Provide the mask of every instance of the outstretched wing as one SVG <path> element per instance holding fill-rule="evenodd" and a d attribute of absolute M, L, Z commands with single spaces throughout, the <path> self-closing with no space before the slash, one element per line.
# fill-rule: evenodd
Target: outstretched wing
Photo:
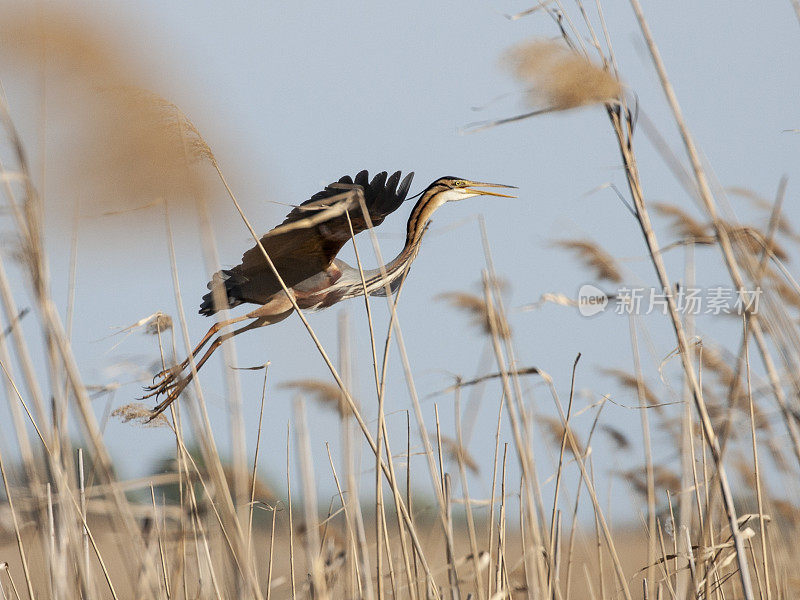
<path fill-rule="evenodd" d="M 351 236 L 348 215 L 355 235 L 369 228 L 356 192 L 361 191 L 372 226 L 377 226 L 405 200 L 414 174 L 410 173 L 401 181 L 401 171 L 388 176 L 386 172 L 379 173 L 370 181 L 368 171 L 361 171 L 353 178 L 346 176 L 331 184 L 291 211 L 282 223 L 261 238 L 261 242 L 287 286 L 292 286 L 327 269 L 338 253 Z M 216 275 L 209 288 L 216 282 L 224 283 L 230 305 L 234 306 L 243 302 L 262 303 L 281 288 L 259 247 L 255 246 L 243 254 L 241 264 Z M 211 293 L 204 297 L 200 312 L 209 315 L 215 313 Z"/>

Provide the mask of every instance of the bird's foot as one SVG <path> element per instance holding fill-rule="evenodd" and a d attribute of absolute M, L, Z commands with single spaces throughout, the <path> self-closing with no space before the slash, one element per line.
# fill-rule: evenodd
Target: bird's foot
<path fill-rule="evenodd" d="M 191 377 L 181 377 L 182 369 L 180 365 L 162 371 L 154 377 L 154 384 L 144 388 L 147 393 L 140 398 L 143 400 L 150 398 L 158 398 L 162 396 L 166 396 L 162 402 L 152 409 L 150 419 L 151 420 L 163 412 L 171 403 L 175 401 L 186 387 L 191 379 Z M 155 382 L 158 378 L 161 381 Z"/>
<path fill-rule="evenodd" d="M 152 397 L 158 397 L 171 391 L 171 389 L 177 385 L 181 378 L 176 374 L 164 378 L 160 381 L 149 386 L 144 386 L 145 394 L 141 397 L 142 401 Z"/>
<path fill-rule="evenodd" d="M 183 363 L 164 369 L 155 374 L 152 380 L 154 385 L 148 386 L 144 389 L 152 390 L 161 385 L 154 382 L 159 379 L 163 380 L 176 377 L 187 367 L 187 361 L 184 361 Z"/>

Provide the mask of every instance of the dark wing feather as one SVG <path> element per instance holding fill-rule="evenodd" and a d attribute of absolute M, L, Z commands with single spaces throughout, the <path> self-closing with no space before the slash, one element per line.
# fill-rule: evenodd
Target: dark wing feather
<path fill-rule="evenodd" d="M 260 240 L 286 285 L 290 287 L 327 269 L 340 250 L 351 237 L 347 216 L 341 213 L 325 219 L 321 213 L 340 202 L 346 202 L 354 235 L 369 228 L 357 197 L 347 192 L 361 187 L 365 204 L 372 226 L 377 226 L 406 199 L 414 173 L 409 173 L 401 182 L 399 170 L 388 177 L 386 172 L 379 173 L 370 181 L 368 171 L 361 171 L 353 178 L 346 176 L 331 184 L 291 211 L 280 225 L 263 236 Z M 262 303 L 281 288 L 259 247 L 255 246 L 243 254 L 241 264 L 216 276 L 209 285 L 209 290 L 217 281 L 224 282 L 229 303 L 233 306 L 243 302 Z M 206 294 L 200 313 L 208 315 L 215 313 L 211 294 Z M 299 222 L 308 218 L 313 224 L 288 230 L 280 230 L 284 226 Z M 319 222 L 313 222 L 315 216 L 324 218 Z"/>

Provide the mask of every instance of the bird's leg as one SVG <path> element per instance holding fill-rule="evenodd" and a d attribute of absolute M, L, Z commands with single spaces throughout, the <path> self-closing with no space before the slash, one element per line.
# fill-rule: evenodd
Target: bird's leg
<path fill-rule="evenodd" d="M 148 388 L 151 392 L 142 398 L 156 397 L 166 393 L 167 397 L 151 411 L 150 420 L 154 418 L 164 411 L 180 394 L 192 380 L 194 376 L 211 356 L 217 348 L 230 338 L 245 332 L 272 323 L 268 318 L 258 318 L 252 322 L 236 330 L 217 336 L 206 352 L 197 362 L 194 369 L 181 378 L 179 372 L 170 374 L 159 384 Z"/>
<path fill-rule="evenodd" d="M 161 381 L 145 388 L 148 392 L 142 399 L 167 395 L 165 399 L 153 409 L 150 416 L 151 420 L 166 409 L 180 394 L 192 379 L 196 371 L 200 369 L 217 348 L 228 339 L 246 331 L 280 321 L 288 317 L 293 312 L 293 307 L 288 297 L 284 294 L 279 293 L 274 295 L 267 303 L 245 315 L 238 318 L 220 322 L 211 327 L 205 336 L 183 363 L 160 373 L 156 377 L 161 377 Z M 192 370 L 185 377 L 181 377 L 181 373 L 191 364 L 191 359 L 196 357 L 205 345 L 221 328 L 249 318 L 254 320 L 250 324 L 230 332 L 218 335 L 214 340 L 209 348 Z"/>
<path fill-rule="evenodd" d="M 266 319 L 257 319 L 252 322 L 234 331 L 219 335 L 214 341 L 209 348 L 196 365 L 196 370 L 200 369 L 210 357 L 216 349 L 229 339 L 244 332 L 270 324 Z M 190 380 L 192 376 L 191 373 L 187 376 Z"/>
<path fill-rule="evenodd" d="M 199 353 L 212 337 L 222 329 L 251 317 L 245 315 L 239 317 L 217 322 L 212 325 L 204 336 L 191 352 L 191 357 L 196 358 Z M 179 373 L 186 369 L 190 363 L 190 355 L 179 364 L 161 371 L 155 375 L 153 379 L 163 378 L 173 373 Z"/>
<path fill-rule="evenodd" d="M 223 342 L 240 333 L 266 324 L 264 319 L 256 319 L 252 323 L 228 333 L 222 334 L 217 337 L 206 352 L 201 359 L 196 362 L 195 367 L 186 376 L 182 377 L 179 375 L 190 365 L 188 357 L 184 362 L 187 366 L 179 365 L 169 370 L 163 372 L 162 379 L 159 383 L 149 386 L 146 388 L 150 393 L 142 397 L 144 399 L 170 392 L 171 396 L 174 389 L 180 387 L 176 395 L 179 394 L 192 379 L 195 372 L 199 370 L 212 354 Z M 193 352 L 190 358 L 194 358 L 205 343 L 201 343 Z M 241 318 L 236 321 L 243 320 Z"/>

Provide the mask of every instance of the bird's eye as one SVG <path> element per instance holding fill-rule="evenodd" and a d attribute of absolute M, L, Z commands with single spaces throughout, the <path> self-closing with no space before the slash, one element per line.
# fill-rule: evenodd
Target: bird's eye
<path fill-rule="evenodd" d="M 467 183 L 465 181 L 461 180 L 456 180 L 454 183 L 454 187 L 465 187 L 463 186 Z"/>

